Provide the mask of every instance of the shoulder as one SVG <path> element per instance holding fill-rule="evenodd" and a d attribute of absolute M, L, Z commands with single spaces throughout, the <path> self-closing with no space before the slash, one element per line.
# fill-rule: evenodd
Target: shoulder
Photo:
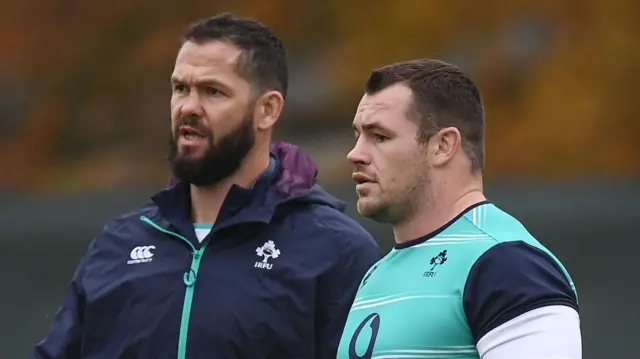
<path fill-rule="evenodd" d="M 353 246 L 378 247 L 376 242 L 370 234 L 353 218 L 344 213 L 346 205 L 344 201 L 332 195 L 318 184 L 314 184 L 303 193 L 292 198 L 280 199 L 276 212 L 279 216 L 283 216 L 287 227 L 298 233 L 304 233 L 311 238 L 317 238 L 318 236 L 332 240 L 333 244 L 348 247 Z"/>
<path fill-rule="evenodd" d="M 562 266 L 549 251 L 528 241 L 519 240 L 511 241 L 502 240 L 492 246 L 479 256 L 472 266 L 465 284 L 463 303 L 465 314 L 474 337 L 478 340 L 485 334 L 500 325 L 526 312 L 547 306 L 557 305 L 568 306 L 578 311 L 577 296 L 570 278 Z"/>
<path fill-rule="evenodd" d="M 304 247 L 312 262 L 316 263 L 328 274 L 337 282 L 342 281 L 359 282 L 360 278 L 373 264 L 379 260 L 381 255 L 379 245 L 375 240 L 357 221 L 335 208 L 324 204 L 308 203 L 301 206 L 296 206 L 296 210 L 289 213 L 286 227 L 287 237 L 294 237 L 295 246 Z"/>
<path fill-rule="evenodd" d="M 138 235 L 144 227 L 142 220 L 143 217 L 155 217 L 158 213 L 157 207 L 154 204 L 150 203 L 130 211 L 124 213 L 107 221 L 94 238 L 92 245 L 94 247 L 122 239 L 127 239 L 134 235 Z"/>
<path fill-rule="evenodd" d="M 152 205 L 145 205 L 133 210 L 122 214 L 107 221 L 103 226 L 93 237 L 89 243 L 82 257 L 76 273 L 76 277 L 87 271 L 87 268 L 91 268 L 93 272 L 98 271 L 98 278 L 102 275 L 102 265 L 104 261 L 108 261 L 116 255 L 125 255 L 129 248 L 132 242 L 132 238 L 140 238 L 143 230 L 141 216 L 149 216 L 158 211 Z"/>
<path fill-rule="evenodd" d="M 378 244 L 370 233 L 357 221 L 340 210 L 328 205 L 316 203 L 309 203 L 297 207 L 290 215 L 292 216 L 293 228 L 296 232 L 300 231 L 312 237 L 322 240 L 332 241 L 332 245 L 337 245 L 341 247 L 357 247 L 372 248 L 378 251 Z"/>

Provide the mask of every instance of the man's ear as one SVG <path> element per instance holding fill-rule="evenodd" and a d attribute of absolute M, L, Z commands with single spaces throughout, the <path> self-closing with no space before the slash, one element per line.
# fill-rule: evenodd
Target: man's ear
<path fill-rule="evenodd" d="M 447 127 L 438 131 L 430 140 L 434 149 L 432 165 L 435 167 L 446 165 L 455 155 L 461 145 L 461 140 L 462 140 L 460 132 L 456 127 Z"/>
<path fill-rule="evenodd" d="M 284 99 L 281 93 L 277 91 L 270 91 L 263 94 L 256 102 L 255 115 L 256 120 L 255 124 L 258 130 L 267 130 L 273 127 L 280 117 L 284 104 Z"/>

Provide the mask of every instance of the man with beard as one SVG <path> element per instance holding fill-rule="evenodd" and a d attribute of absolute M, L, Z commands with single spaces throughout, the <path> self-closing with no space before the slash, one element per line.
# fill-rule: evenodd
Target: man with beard
<path fill-rule="evenodd" d="M 78 268 L 48 336 L 36 346 L 32 358 L 52 359 L 93 358 L 213 359 L 220 358 L 282 359 L 335 358 L 338 343 L 349 309 L 362 276 L 379 257 L 379 249 L 369 233 L 340 211 L 344 205 L 315 184 L 317 169 L 310 159 L 294 146 L 281 143 L 270 144 L 272 129 L 280 116 L 287 90 L 287 62 L 284 46 L 269 29 L 254 20 L 223 14 L 198 22 L 187 29 L 172 74 L 170 165 L 177 182 L 154 196 L 149 204 L 109 223 L 89 247 Z"/>
<path fill-rule="evenodd" d="M 356 144 L 347 157 L 354 167 L 359 213 L 375 220 L 392 224 L 396 246 L 365 275 L 350 312 L 339 348 L 337 359 L 371 358 L 546 359 L 556 358 L 581 359 L 581 339 L 577 295 L 571 277 L 556 257 L 533 237 L 520 222 L 488 201 L 483 194 L 484 140 L 485 117 L 479 91 L 470 79 L 455 66 L 437 60 L 415 60 L 393 64 L 374 70 L 370 76 L 353 122 Z"/>

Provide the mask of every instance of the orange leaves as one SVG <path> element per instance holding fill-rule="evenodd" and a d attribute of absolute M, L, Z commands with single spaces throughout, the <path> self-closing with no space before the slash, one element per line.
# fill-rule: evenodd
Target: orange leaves
<path fill-rule="evenodd" d="M 70 169 L 62 152 L 68 142 L 83 144 L 75 159 L 85 183 L 104 184 L 88 174 L 97 169 L 94 159 L 102 159 L 121 180 L 130 174 L 131 181 L 143 182 L 129 162 L 113 160 L 128 150 L 138 153 L 142 147 L 164 142 L 169 87 L 167 81 L 183 29 L 191 22 L 227 9 L 256 18 L 270 26 L 283 39 L 297 67 L 320 73 L 295 75 L 327 79 L 318 91 L 329 94 L 328 104 L 312 97 L 302 102 L 318 106 L 289 115 L 298 121 L 282 121 L 280 126 L 307 121 L 322 121 L 321 127 L 346 130 L 371 68 L 388 63 L 421 56 L 454 61 L 470 72 L 479 85 L 486 101 L 488 128 L 487 137 L 488 173 L 492 176 L 587 176 L 593 173 L 640 173 L 640 128 L 636 89 L 640 80 L 640 25 L 635 14 L 640 13 L 640 2 L 629 0 L 589 0 L 512 2 L 505 0 L 433 2 L 421 0 L 383 1 L 308 1 L 296 0 L 242 1 L 230 8 L 204 0 L 168 5 L 149 0 L 48 2 L 25 0 L 11 3 L 0 12 L 0 48 L 3 54 L 0 71 L 9 73 L 30 90 L 29 108 L 16 138 L 1 145 L 0 165 L 12 169 L 0 185 L 35 186 L 48 181 L 46 167 Z M 144 155 L 164 174 L 162 158 L 154 150 Z M 120 128 L 125 123 L 140 129 L 134 135 Z M 119 138 L 112 144 L 103 142 L 112 137 Z M 334 161 L 343 164 L 342 156 Z"/>

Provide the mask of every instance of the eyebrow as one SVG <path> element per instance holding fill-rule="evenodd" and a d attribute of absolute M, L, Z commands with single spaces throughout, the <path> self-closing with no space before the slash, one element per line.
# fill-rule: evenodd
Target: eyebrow
<path fill-rule="evenodd" d="M 209 78 L 205 78 L 194 82 L 195 85 L 200 86 L 206 85 L 219 86 L 227 89 L 230 87 L 229 86 L 215 79 Z M 174 84 L 186 84 L 187 82 L 183 77 L 172 75 L 171 78 L 171 83 Z"/>
<path fill-rule="evenodd" d="M 395 134 L 395 133 L 387 128 L 383 127 L 379 122 L 370 122 L 364 124 L 360 126 L 363 132 L 364 131 L 370 132 L 375 131 L 381 131 L 388 134 Z M 354 122 L 353 124 L 352 122 L 352 128 L 354 132 L 356 132 L 360 131 Z"/>

